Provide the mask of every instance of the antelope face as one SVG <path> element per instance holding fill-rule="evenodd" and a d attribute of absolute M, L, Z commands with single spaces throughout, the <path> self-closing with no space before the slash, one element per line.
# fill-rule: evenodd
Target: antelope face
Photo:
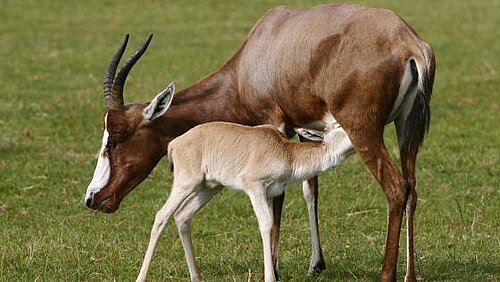
<path fill-rule="evenodd" d="M 85 200 L 88 207 L 106 212 L 113 212 L 117 210 L 123 197 L 142 181 L 146 177 L 163 154 L 161 144 L 150 129 L 146 128 L 140 128 L 135 131 L 126 118 L 125 113 L 112 110 L 108 110 L 105 115 L 104 122 L 104 132 L 96 166 L 93 177 L 88 187 Z"/>
<path fill-rule="evenodd" d="M 106 108 L 104 116 L 104 130 L 101 147 L 93 177 L 87 189 L 85 200 L 87 207 L 109 213 L 116 211 L 119 207 L 121 201 L 127 194 L 144 180 L 159 161 L 166 153 L 166 147 L 153 123 L 166 112 L 170 105 L 175 91 L 174 83 L 170 84 L 147 105 L 139 104 L 124 106 L 123 99 L 123 88 L 126 77 L 133 65 L 145 51 L 151 39 L 151 34 L 142 47 L 129 58 L 115 78 L 116 69 L 127 43 L 128 34 L 110 63 L 104 79 L 104 93 Z"/>
<path fill-rule="evenodd" d="M 148 106 L 140 105 L 132 105 L 123 110 L 107 109 L 104 118 L 104 130 L 101 147 L 93 177 L 87 189 L 85 199 L 86 205 L 90 208 L 100 210 L 104 212 L 113 212 L 117 210 L 122 199 L 134 188 L 144 180 L 166 152 L 166 146 L 152 124 L 158 118 L 168 109 L 174 93 L 174 87 L 171 83 L 167 88 L 154 99 Z"/>

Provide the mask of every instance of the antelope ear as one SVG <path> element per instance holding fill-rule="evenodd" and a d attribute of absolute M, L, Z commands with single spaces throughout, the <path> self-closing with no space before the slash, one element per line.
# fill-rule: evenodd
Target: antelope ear
<path fill-rule="evenodd" d="M 157 95 L 143 111 L 143 115 L 146 122 L 150 122 L 162 115 L 167 111 L 171 104 L 173 97 L 175 93 L 175 86 L 172 81 L 166 88 Z"/>
<path fill-rule="evenodd" d="M 311 141 L 315 141 L 320 142 L 322 141 L 324 136 L 323 133 L 323 132 L 310 129 L 300 128 L 294 128 L 294 129 L 298 134 L 307 139 Z"/>

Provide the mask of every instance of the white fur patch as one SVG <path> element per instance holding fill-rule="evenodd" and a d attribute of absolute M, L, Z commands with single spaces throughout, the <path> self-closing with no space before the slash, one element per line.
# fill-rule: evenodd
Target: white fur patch
<path fill-rule="evenodd" d="M 99 191 L 108 183 L 110 175 L 110 164 L 109 159 L 105 152 L 106 146 L 108 142 L 109 134 L 107 130 L 107 113 L 104 119 L 105 127 L 103 136 L 101 149 L 100 149 L 96 166 L 93 177 L 87 189 L 86 196 L 86 201 Z"/>
<path fill-rule="evenodd" d="M 284 134 L 286 134 L 285 123 L 281 123 L 277 128 L 277 130 Z"/>
<path fill-rule="evenodd" d="M 325 128 L 326 125 L 337 125 L 338 123 L 334 117 L 330 112 L 325 112 L 325 113 L 321 120 L 319 120 L 315 121 L 303 126 L 305 128 L 313 129 L 321 131 Z"/>
<path fill-rule="evenodd" d="M 405 68 L 405 72 L 403 76 L 399 91 L 388 120 L 387 123 L 394 121 L 400 114 L 404 119 L 408 115 L 416 95 L 416 89 L 413 89 L 410 94 L 408 91 L 412 83 L 414 78 L 411 69 L 411 64 L 409 60 Z M 418 70 L 418 64 L 417 67 Z"/>

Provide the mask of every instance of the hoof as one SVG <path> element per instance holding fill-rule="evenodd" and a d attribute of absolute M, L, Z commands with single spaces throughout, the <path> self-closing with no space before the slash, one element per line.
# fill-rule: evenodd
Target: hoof
<path fill-rule="evenodd" d="M 324 261 L 325 260 L 321 260 L 315 263 L 310 265 L 308 272 L 308 275 L 312 276 L 319 275 L 322 271 L 326 269 L 326 265 Z"/>
<path fill-rule="evenodd" d="M 276 279 L 273 281 L 279 281 L 279 278 L 278 273 L 276 270 L 274 271 L 275 275 L 274 279 Z M 263 273 L 259 280 L 259 282 L 264 282 L 265 280 L 264 274 Z"/>
<path fill-rule="evenodd" d="M 414 275 L 416 274 L 407 274 L 405 277 L 404 281 L 407 282 L 416 282 L 417 280 L 416 276 Z"/>

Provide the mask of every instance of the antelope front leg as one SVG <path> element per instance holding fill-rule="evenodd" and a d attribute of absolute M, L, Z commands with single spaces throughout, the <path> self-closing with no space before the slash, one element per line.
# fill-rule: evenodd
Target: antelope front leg
<path fill-rule="evenodd" d="M 323 257 L 320 241 L 318 221 L 317 211 L 318 195 L 318 176 L 315 177 L 303 182 L 303 194 L 307 205 L 309 218 L 311 239 L 311 252 L 310 265 L 308 271 L 309 276 L 310 275 L 318 274 L 327 268 Z"/>
<path fill-rule="evenodd" d="M 317 212 L 318 194 L 319 187 L 318 182 L 318 177 L 316 176 L 303 182 L 303 194 L 307 205 L 309 221 L 310 225 L 310 232 L 311 252 L 310 263 L 308 271 L 309 276 L 310 275 L 318 274 L 327 268 L 323 257 L 320 241 Z M 308 140 L 301 135 L 299 135 L 300 142 L 313 142 Z"/>
<path fill-rule="evenodd" d="M 327 268 L 324 260 L 320 240 L 318 220 L 318 193 L 319 189 L 318 178 L 317 176 L 303 182 L 303 194 L 307 204 L 310 225 L 311 233 L 311 257 L 309 269 L 308 271 L 309 275 L 318 274 Z M 334 152 L 337 157 L 335 164 L 336 165 L 340 164 L 346 157 L 354 153 L 352 144 L 346 132 L 341 128 L 336 128 L 338 138 L 333 146 Z M 300 142 L 307 142 L 309 141 L 302 136 L 300 136 Z"/>

